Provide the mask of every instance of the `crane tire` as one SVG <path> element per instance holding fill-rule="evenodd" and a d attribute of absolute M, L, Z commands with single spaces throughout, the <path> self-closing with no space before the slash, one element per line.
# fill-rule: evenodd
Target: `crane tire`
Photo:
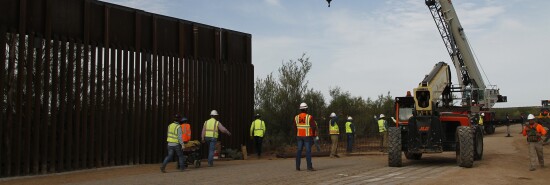
<path fill-rule="evenodd" d="M 458 138 L 457 139 L 456 154 L 457 164 L 461 167 L 470 168 L 473 166 L 474 156 L 474 129 L 468 126 L 459 126 L 457 129 L 457 134 Z"/>

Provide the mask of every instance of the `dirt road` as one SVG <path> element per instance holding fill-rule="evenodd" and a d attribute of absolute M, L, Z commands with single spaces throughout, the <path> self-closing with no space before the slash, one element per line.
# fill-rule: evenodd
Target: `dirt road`
<path fill-rule="evenodd" d="M 367 155 L 344 157 L 337 159 L 325 157 L 313 158 L 313 165 L 318 170 L 314 172 L 294 171 L 294 159 L 258 159 L 231 161 L 215 161 L 215 167 L 190 168 L 184 172 L 176 172 L 174 163 L 170 164 L 167 169 L 169 173 L 160 173 L 158 164 L 154 165 L 145 165 L 91 170 L 42 176 L 10 178 L 0 179 L 0 184 L 36 184 L 40 185 L 51 184 L 295 184 L 299 183 L 312 184 L 512 184 L 527 183 L 542 184 L 550 181 L 550 168 L 538 169 L 532 172 L 528 171 L 528 157 L 527 146 L 524 138 L 518 134 L 520 130 L 519 124 L 511 126 L 513 137 L 504 137 L 505 126 L 498 128 L 496 133 L 486 137 L 484 141 L 485 147 L 483 160 L 474 162 L 474 168 L 462 168 L 456 166 L 454 153 L 424 155 L 420 161 L 409 161 L 404 159 L 404 167 L 398 168 L 387 167 L 387 156 L 376 152 Z M 547 165 L 550 165 L 548 161 L 549 147 L 545 145 Z M 305 169 L 305 160 L 302 159 L 302 169 Z"/>

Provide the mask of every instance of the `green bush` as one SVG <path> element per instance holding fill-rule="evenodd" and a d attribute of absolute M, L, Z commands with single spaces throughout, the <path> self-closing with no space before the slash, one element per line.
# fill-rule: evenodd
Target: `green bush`
<path fill-rule="evenodd" d="M 298 106 L 302 101 L 308 104 L 308 113 L 313 115 L 319 127 L 319 133 L 322 137 L 328 135 L 328 122 L 330 113 L 335 112 L 339 118 L 338 122 L 341 132 L 345 130 L 345 124 L 348 116 L 352 116 L 356 129 L 356 136 L 374 136 L 378 134 L 378 126 L 373 116 L 381 114 L 385 114 L 388 118 L 394 116 L 394 99 L 389 92 L 385 95 L 380 95 L 375 99 L 368 98 L 366 99 L 360 96 L 352 96 L 350 92 L 341 90 L 340 86 L 329 89 L 331 99 L 328 106 L 322 93 L 313 89 L 308 87 L 308 82 L 306 77 L 312 66 L 312 64 L 304 53 L 299 59 L 283 62 L 281 67 L 278 70 L 278 75 L 269 74 L 264 79 L 258 78 L 255 84 L 255 111 L 261 115 L 261 119 L 266 122 L 267 131 L 264 140 L 264 150 L 283 150 L 287 146 L 291 146 L 295 145 L 295 137 L 293 121 L 293 117 L 299 113 Z"/>

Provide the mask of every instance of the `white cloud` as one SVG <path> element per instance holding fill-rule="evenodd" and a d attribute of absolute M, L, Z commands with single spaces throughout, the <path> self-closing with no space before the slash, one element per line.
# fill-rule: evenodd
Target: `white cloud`
<path fill-rule="evenodd" d="M 166 0 L 110 0 L 118 4 L 161 14 L 174 13 L 174 17 L 207 23 L 215 22 L 217 25 L 252 34 L 252 54 L 256 77 L 262 77 L 271 72 L 276 72 L 282 61 L 298 58 L 305 51 L 314 65 L 308 77 L 310 86 L 323 92 L 328 98 L 328 88 L 338 86 L 356 96 L 373 97 L 391 91 L 393 96 L 401 96 L 408 90 L 412 90 L 424 76 L 439 61 L 451 62 L 428 9 L 421 0 L 347 1 L 341 1 L 328 8 L 325 1 L 290 1 L 270 0 L 256 1 L 238 0 L 215 4 L 220 7 L 214 11 L 204 11 L 211 6 L 211 1 L 184 1 L 186 6 L 171 7 L 170 4 L 182 4 Z M 494 0 L 465 0 L 453 2 L 460 20 L 479 60 L 492 83 L 499 85 L 503 94 L 509 96 L 510 102 L 501 106 L 514 106 L 539 105 L 539 99 L 548 99 L 550 87 L 543 85 L 548 79 L 547 71 L 550 67 L 550 63 L 547 58 L 550 28 L 550 24 L 545 7 L 550 7 L 550 1 L 531 1 L 527 3 L 521 0 L 498 1 Z"/>
<path fill-rule="evenodd" d="M 278 6 L 276 7 L 281 6 L 280 1 L 281 0 L 264 0 L 266 3 L 272 6 Z"/>
<path fill-rule="evenodd" d="M 499 18 L 496 18 L 505 12 L 504 7 L 500 6 L 492 6 L 490 7 L 479 7 L 477 8 L 473 7 L 465 9 L 464 9 L 463 13 L 459 13 L 458 15 L 462 25 L 467 28 L 468 27 L 481 27 L 487 24 L 489 24 Z M 457 10 L 458 11 L 461 9 Z"/>
<path fill-rule="evenodd" d="M 300 39 L 286 36 L 267 37 L 265 36 L 258 35 L 253 37 L 252 41 L 253 49 L 253 57 L 255 68 L 255 72 L 256 76 L 262 77 L 272 72 L 275 72 L 276 69 L 281 66 L 281 62 L 301 56 L 302 51 L 299 46 L 299 43 L 304 43 Z M 295 57 L 293 58 L 285 58 L 287 57 Z"/>

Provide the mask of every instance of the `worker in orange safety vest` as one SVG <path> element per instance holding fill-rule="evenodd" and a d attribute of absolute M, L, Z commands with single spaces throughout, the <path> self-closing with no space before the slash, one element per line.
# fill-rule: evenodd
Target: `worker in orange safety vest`
<path fill-rule="evenodd" d="M 190 141 L 191 137 L 191 128 L 188 119 L 185 117 L 183 117 L 180 122 L 181 123 L 182 137 L 183 142 L 186 143 Z"/>
<path fill-rule="evenodd" d="M 304 145 L 306 149 L 306 153 L 307 171 L 315 171 L 312 165 L 311 156 L 311 146 L 313 142 L 313 136 L 315 135 L 317 127 L 315 122 L 313 116 L 307 114 L 307 109 L 308 107 L 306 103 L 301 103 L 299 108 L 301 113 L 295 116 L 294 121 L 296 132 L 297 145 L 296 166 L 296 170 L 300 172 L 300 166 L 302 152 Z"/>
<path fill-rule="evenodd" d="M 535 117 L 533 114 L 529 114 L 528 117 L 529 125 L 525 126 L 522 132 L 523 136 L 527 136 L 527 141 L 529 144 L 530 167 L 529 171 L 534 171 L 537 159 L 538 157 L 538 160 L 540 167 L 544 167 L 544 162 L 542 142 L 542 136 L 546 136 L 547 132 L 543 127 L 542 125 L 536 122 L 535 121 Z"/>

